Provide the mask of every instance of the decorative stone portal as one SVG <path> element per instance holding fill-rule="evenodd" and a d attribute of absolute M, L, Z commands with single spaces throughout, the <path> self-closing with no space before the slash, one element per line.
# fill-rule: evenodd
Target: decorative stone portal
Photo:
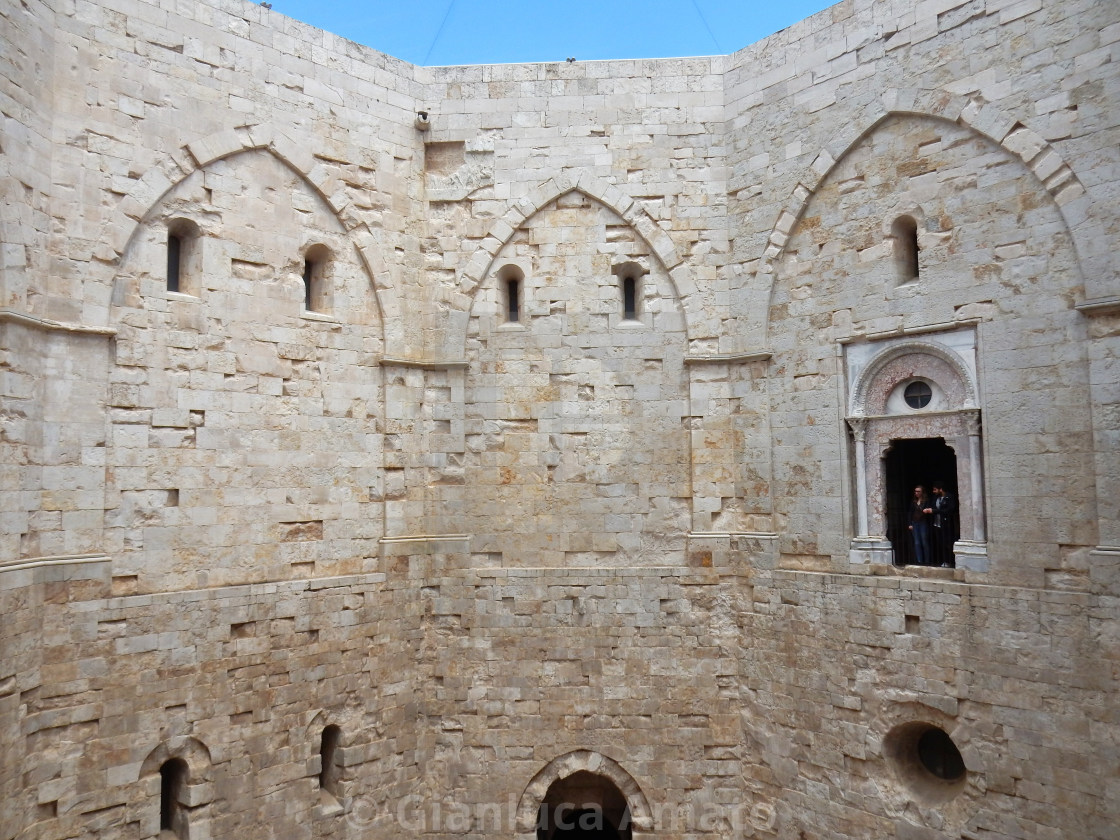
<path fill-rule="evenodd" d="M 907 506 L 914 487 L 922 484 L 928 493 L 934 481 L 941 481 L 958 502 L 958 518 L 952 526 L 959 536 L 952 548 L 956 566 L 982 572 L 987 566 L 979 397 L 975 358 L 975 333 L 972 327 L 944 333 L 899 337 L 880 342 L 855 344 L 845 347 L 850 401 L 847 423 L 853 435 L 853 486 L 856 503 L 857 532 L 850 549 L 851 562 L 904 565 L 914 561 L 907 520 Z"/>

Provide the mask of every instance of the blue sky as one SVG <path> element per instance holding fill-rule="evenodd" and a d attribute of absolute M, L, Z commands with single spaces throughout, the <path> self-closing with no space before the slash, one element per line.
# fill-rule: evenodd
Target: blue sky
<path fill-rule="evenodd" d="M 582 60 L 661 57 L 724 54 L 733 52 L 829 6 L 827 0 L 568 0 L 308 0 L 271 0 L 273 10 L 413 63 L 427 65 L 560 61 L 570 56 Z"/>

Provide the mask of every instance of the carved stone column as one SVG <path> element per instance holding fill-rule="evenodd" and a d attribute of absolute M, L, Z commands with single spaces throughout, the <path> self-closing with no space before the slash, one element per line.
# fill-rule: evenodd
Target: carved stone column
<path fill-rule="evenodd" d="M 865 442 L 867 427 L 867 419 L 862 417 L 847 418 L 848 424 L 852 432 L 855 443 L 856 477 L 856 497 L 858 536 L 868 536 L 867 478 L 866 467 L 866 447 Z"/>
<path fill-rule="evenodd" d="M 974 507 L 973 528 L 973 540 L 978 543 L 986 542 L 985 510 L 981 464 L 981 419 L 979 410 L 969 410 L 962 413 L 966 422 L 969 445 L 970 477 L 970 484 L 972 503 Z"/>

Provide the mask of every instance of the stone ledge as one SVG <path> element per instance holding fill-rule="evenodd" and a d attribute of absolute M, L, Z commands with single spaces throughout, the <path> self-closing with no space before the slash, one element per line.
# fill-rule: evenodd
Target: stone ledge
<path fill-rule="evenodd" d="M 92 580 L 107 584 L 110 583 L 110 558 L 103 554 L 81 554 L 37 557 L 0 562 L 0 591 L 17 589 L 36 584 L 65 581 Z"/>
<path fill-rule="evenodd" d="M 759 361 L 767 361 L 772 358 L 773 353 L 769 348 L 741 353 L 724 353 L 697 355 L 689 355 L 684 357 L 684 363 L 687 365 L 728 363 L 726 364 L 745 363 Z"/>
<path fill-rule="evenodd" d="M 381 364 L 387 366 L 396 366 L 428 370 L 465 369 L 469 366 L 469 361 L 456 359 L 446 360 L 427 360 L 399 358 L 386 356 L 381 359 Z"/>
<path fill-rule="evenodd" d="M 1074 309 L 1088 317 L 1110 315 L 1120 313 L 1120 296 L 1115 296 L 1111 297 L 1090 299 L 1075 305 Z"/>
<path fill-rule="evenodd" d="M 49 331 L 57 331 L 111 337 L 117 334 L 117 329 L 106 327 L 96 327 L 78 324 L 59 322 L 34 316 L 3 307 L 0 311 L 0 323 L 14 323 L 34 329 Z"/>

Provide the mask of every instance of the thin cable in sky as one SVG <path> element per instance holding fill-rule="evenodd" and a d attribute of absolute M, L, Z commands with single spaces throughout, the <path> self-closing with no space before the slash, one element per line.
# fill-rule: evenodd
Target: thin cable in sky
<path fill-rule="evenodd" d="M 713 32 L 697 2 L 697 0 L 691 0 L 692 4 L 709 34 L 716 48 L 718 54 L 722 54 L 725 52 L 716 38 Z"/>
<path fill-rule="evenodd" d="M 424 58 L 422 64 L 427 65 L 432 51 L 440 36 L 450 16 L 451 12 L 456 0 L 450 0 L 447 10 L 439 26 Z"/>

